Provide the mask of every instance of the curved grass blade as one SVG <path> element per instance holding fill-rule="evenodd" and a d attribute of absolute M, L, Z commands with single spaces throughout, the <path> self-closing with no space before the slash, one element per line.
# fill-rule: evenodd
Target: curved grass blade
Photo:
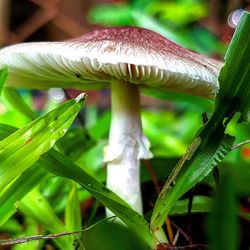
<path fill-rule="evenodd" d="M 187 191 L 211 172 L 211 171 L 226 155 L 231 149 L 234 139 L 232 136 L 225 134 L 226 126 L 237 112 L 241 113 L 242 118 L 239 122 L 246 121 L 246 114 L 249 113 L 250 93 L 250 39 L 249 35 L 250 31 L 250 14 L 245 12 L 238 27 L 227 52 L 225 65 L 220 74 L 219 79 L 221 88 L 216 100 L 216 106 L 211 118 L 199 131 L 195 139 L 184 156 L 175 167 L 158 198 L 151 219 L 151 227 L 153 231 L 157 231 L 162 225 L 173 204 Z"/>
<path fill-rule="evenodd" d="M 31 120 L 31 121 L 37 118 L 37 116 L 36 114 L 29 106 L 24 100 L 23 98 L 16 89 L 12 88 L 4 88 L 3 91 L 3 93 L 6 98 L 11 105 L 17 110 L 23 114 Z"/>
<path fill-rule="evenodd" d="M 0 190 L 2 190 L 18 176 L 38 160 L 40 156 L 52 148 L 56 141 L 64 135 L 74 120 L 77 114 L 81 109 L 85 99 L 85 95 L 81 95 L 80 97 L 74 100 L 71 100 L 65 103 L 56 109 L 28 124 L 28 125 L 12 134 L 0 142 Z"/>
<path fill-rule="evenodd" d="M 47 176 L 48 173 L 38 162 L 24 172 L 9 186 L 5 192 L 1 194 L 0 199 L 0 226 L 4 224 L 16 211 L 16 208 L 15 203 L 18 201 L 37 185 Z"/>
<path fill-rule="evenodd" d="M 101 183 L 82 169 L 73 163 L 70 159 L 59 152 L 53 149 L 41 158 L 43 162 L 46 169 L 56 175 L 68 178 L 73 180 L 77 182 L 97 199 L 101 202 L 115 214 L 137 234 L 144 240 L 151 249 L 154 249 L 155 243 L 152 235 L 150 230 L 148 222 L 140 215 L 129 206 L 126 202 L 113 192 L 107 188 Z"/>

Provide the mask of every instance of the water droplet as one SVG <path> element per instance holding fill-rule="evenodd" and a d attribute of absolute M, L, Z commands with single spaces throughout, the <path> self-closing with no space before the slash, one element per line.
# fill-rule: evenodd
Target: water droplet
<path fill-rule="evenodd" d="M 243 13 L 243 9 L 238 9 L 234 11 L 229 14 L 228 19 L 228 25 L 232 28 L 236 28 Z"/>
<path fill-rule="evenodd" d="M 65 97 L 65 95 L 62 89 L 60 88 L 50 88 L 52 89 L 48 90 L 48 99 L 55 102 L 60 103 L 64 101 Z"/>

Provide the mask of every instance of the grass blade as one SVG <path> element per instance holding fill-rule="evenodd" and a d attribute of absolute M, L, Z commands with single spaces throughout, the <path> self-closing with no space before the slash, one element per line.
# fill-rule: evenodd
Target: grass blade
<path fill-rule="evenodd" d="M 238 245 L 239 241 L 239 228 L 237 214 L 237 202 L 235 188 L 233 178 L 233 174 L 231 170 L 231 172 L 227 171 L 223 176 L 222 174 L 216 196 L 212 208 L 212 212 L 208 218 L 208 233 L 210 240 L 211 250 L 220 250 L 222 249 L 233 250 L 239 249 Z"/>
<path fill-rule="evenodd" d="M 108 208 L 116 215 L 147 243 L 149 247 L 154 248 L 154 240 L 150 230 L 148 222 L 140 215 L 135 211 L 123 200 L 117 195 L 107 188 L 101 183 L 82 169 L 76 165 L 67 157 L 63 155 L 59 152 L 54 150 L 53 149 L 42 158 L 45 168 L 56 175 L 68 178 L 73 180 L 77 182 L 97 199 L 101 202 Z"/>
<path fill-rule="evenodd" d="M 81 215 L 80 206 L 80 202 L 78 198 L 77 187 L 75 182 L 71 182 L 72 186 L 68 196 L 66 211 L 65 220 L 67 231 L 73 232 L 71 231 L 79 231 L 82 229 L 81 220 L 82 222 Z"/>
<path fill-rule="evenodd" d="M 58 108 L 35 120 L 23 128 L 15 132 L 0 142 L 0 190 L 3 190 L 8 184 L 38 160 L 40 156 L 52 148 L 56 141 L 64 135 L 74 120 L 77 114 L 82 108 L 84 101 L 84 95 L 79 99 L 71 100 L 65 103 Z"/>
<path fill-rule="evenodd" d="M 47 230 L 49 230 L 51 233 L 66 232 L 66 230 L 65 226 L 57 216 L 54 211 L 53 209 L 44 197 L 37 189 L 34 189 L 26 195 L 19 203 L 18 201 L 18 208 L 27 215 L 27 216 L 32 218 L 41 225 Z M 73 249 L 72 243 L 71 236 L 64 236 L 66 237 L 55 238 L 54 240 L 56 244 L 61 248 L 59 249 Z"/>
<path fill-rule="evenodd" d="M 16 208 L 15 203 L 18 201 L 37 185 L 46 177 L 48 173 L 47 172 L 40 164 L 36 163 L 32 167 L 28 169 L 7 188 L 5 192 L 1 194 L 0 199 L 0 226 L 4 224 L 16 211 Z"/>
<path fill-rule="evenodd" d="M 24 100 L 22 96 L 20 95 L 16 89 L 10 88 L 4 88 L 3 91 L 4 96 L 5 96 L 10 104 L 17 110 L 23 114 L 31 120 L 31 121 L 37 118 L 37 116 L 36 114 Z"/>
<path fill-rule="evenodd" d="M 5 67 L 1 69 L 0 70 L 0 94 L 1 94 L 4 84 L 8 74 L 8 69 L 9 68 Z"/>

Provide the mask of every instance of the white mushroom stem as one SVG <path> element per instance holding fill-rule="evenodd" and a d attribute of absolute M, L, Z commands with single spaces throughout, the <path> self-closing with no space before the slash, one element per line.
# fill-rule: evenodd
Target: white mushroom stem
<path fill-rule="evenodd" d="M 142 215 L 142 203 L 140 183 L 140 159 L 147 159 L 153 157 L 149 149 L 150 143 L 143 133 L 140 115 L 140 99 L 138 86 L 126 82 L 118 81 L 114 81 L 111 86 L 112 96 L 112 116 L 108 148 L 105 157 L 104 161 L 107 162 L 107 187 L 109 188 L 120 196 L 138 212 Z M 106 214 L 110 215 L 111 214 L 108 210 Z"/>

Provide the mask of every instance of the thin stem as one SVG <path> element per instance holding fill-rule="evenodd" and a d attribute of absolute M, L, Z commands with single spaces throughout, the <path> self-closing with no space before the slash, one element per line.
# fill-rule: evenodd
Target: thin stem
<path fill-rule="evenodd" d="M 111 87 L 112 93 L 112 116 L 108 148 L 106 153 L 104 161 L 107 162 L 107 187 L 114 191 L 133 207 L 136 211 L 142 214 L 142 203 L 140 183 L 140 159 L 146 159 L 151 157 L 151 154 L 149 150 L 149 143 L 146 137 L 143 135 L 140 114 L 140 103 L 138 86 L 129 83 L 116 81 L 112 83 Z"/>
<path fill-rule="evenodd" d="M 244 141 L 233 146 L 232 146 L 231 150 L 233 150 L 237 149 L 237 148 L 250 143 L 250 139 L 249 139 L 245 141 Z"/>

